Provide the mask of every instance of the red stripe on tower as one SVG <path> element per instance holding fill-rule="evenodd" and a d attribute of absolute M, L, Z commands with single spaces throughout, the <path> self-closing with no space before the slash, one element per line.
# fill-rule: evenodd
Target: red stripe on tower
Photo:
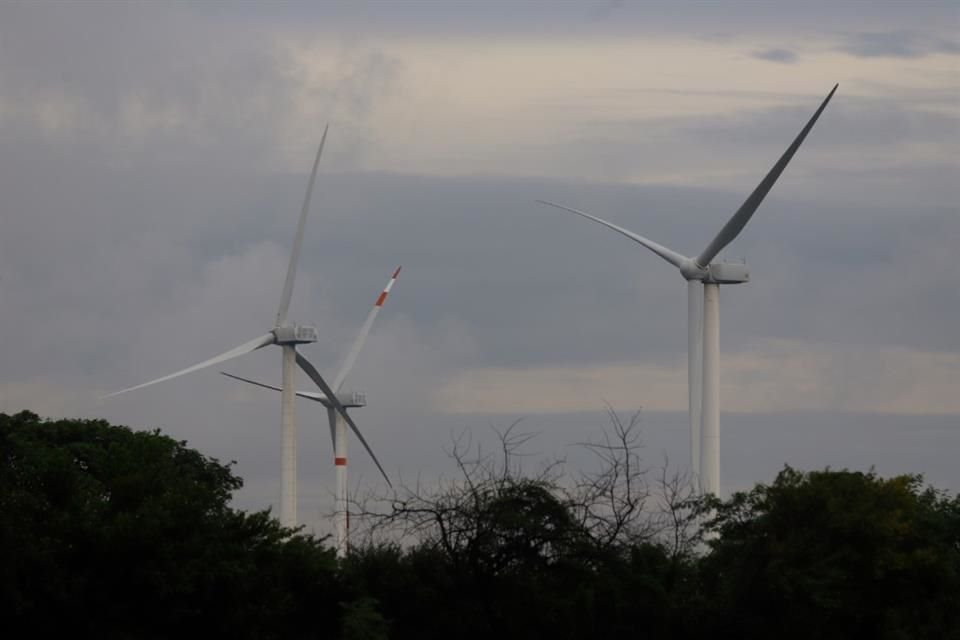
<path fill-rule="evenodd" d="M 400 266 L 398 266 L 392 277 L 392 279 L 396 279 L 401 271 L 402 265 Z"/>
<path fill-rule="evenodd" d="M 388 291 L 384 290 L 380 295 L 375 304 L 375 306 L 379 307 L 382 306 L 386 299 L 388 295 Z"/>
<path fill-rule="evenodd" d="M 335 457 L 335 465 L 338 466 L 346 466 L 347 461 L 346 457 Z"/>

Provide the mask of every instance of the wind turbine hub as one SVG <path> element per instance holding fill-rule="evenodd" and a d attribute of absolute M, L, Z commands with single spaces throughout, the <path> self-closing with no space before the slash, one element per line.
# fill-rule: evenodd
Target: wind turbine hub
<path fill-rule="evenodd" d="M 315 327 L 304 325 L 294 325 L 290 326 L 277 327 L 273 331 L 275 338 L 276 344 L 285 345 L 291 345 L 313 343 L 318 341 L 318 333 Z"/>
<path fill-rule="evenodd" d="M 721 262 L 708 265 L 706 272 L 706 276 L 702 278 L 704 283 L 713 284 L 736 284 L 748 282 L 750 279 L 749 270 L 745 262 Z"/>
<path fill-rule="evenodd" d="M 682 276 L 687 280 L 705 280 L 708 275 L 708 270 L 699 266 L 694 260 L 688 259 L 679 267 Z"/>

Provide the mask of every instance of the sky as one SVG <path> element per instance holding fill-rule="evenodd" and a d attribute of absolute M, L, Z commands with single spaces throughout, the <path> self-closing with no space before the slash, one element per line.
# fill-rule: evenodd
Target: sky
<path fill-rule="evenodd" d="M 937 487 L 960 492 L 955 453 L 960 447 L 960 290 L 949 254 L 960 241 L 960 9 L 948 2 L 671 3 L 597 2 L 328 3 L 195 4 L 5 3 L 0 7 L 0 410 L 29 409 L 46 416 L 100 417 L 139 428 L 158 428 L 235 467 L 246 482 L 235 503 L 251 510 L 279 504 L 279 397 L 206 370 L 103 402 L 98 396 L 183 368 L 271 330 L 309 168 L 325 123 L 330 124 L 291 308 L 291 320 L 319 327 L 320 341 L 302 351 L 332 377 L 375 298 L 397 265 L 404 269 L 346 386 L 367 393 L 369 404 L 353 414 L 391 476 L 405 483 L 452 472 L 446 452 L 459 432 L 490 448 L 494 431 L 515 421 L 537 437 L 528 445 L 529 461 L 563 456 L 573 473 L 593 463 L 577 443 L 600 438 L 609 406 L 625 416 L 642 409 L 645 461 L 683 471 L 687 465 L 685 284 L 675 269 L 624 237 L 533 201 L 555 200 L 609 219 L 686 255 L 698 254 L 769 169 L 836 82 L 841 86 L 814 130 L 748 226 L 721 256 L 750 264 L 751 283 L 721 288 L 721 480 L 725 493 L 770 480 L 784 464 L 922 474 Z M 300 405 L 299 517 L 314 531 L 327 531 L 334 477 L 325 410 L 304 400 Z M 231 372 L 275 383 L 281 374 L 279 349 L 267 348 L 223 366 Z M 375 468 L 354 441 L 351 447 L 351 486 L 382 490 Z"/>

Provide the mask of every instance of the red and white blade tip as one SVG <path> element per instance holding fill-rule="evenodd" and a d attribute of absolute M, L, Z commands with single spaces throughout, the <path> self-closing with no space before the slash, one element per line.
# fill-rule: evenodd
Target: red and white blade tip
<path fill-rule="evenodd" d="M 375 304 L 376 307 L 382 307 L 391 289 L 399 274 L 402 266 L 396 269 L 387 285 L 386 286 L 379 296 Z"/>

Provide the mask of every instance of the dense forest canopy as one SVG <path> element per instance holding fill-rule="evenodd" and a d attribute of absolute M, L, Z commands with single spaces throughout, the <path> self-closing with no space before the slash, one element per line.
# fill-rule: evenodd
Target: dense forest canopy
<path fill-rule="evenodd" d="M 45 420 L 24 412 L 0 417 L 0 614 L 8 629 L 29 629 L 31 635 L 115 638 L 219 637 L 256 638 L 503 638 L 706 637 L 853 638 L 960 638 L 960 498 L 926 487 L 919 476 L 880 477 L 872 472 L 829 470 L 802 472 L 786 467 L 774 480 L 723 501 L 697 499 L 676 476 L 649 474 L 634 453 L 635 423 L 614 421 L 611 437 L 596 449 L 605 465 L 600 472 L 569 478 L 552 466 L 530 475 L 510 465 L 511 433 L 505 434 L 503 456 L 477 459 L 454 450 L 462 478 L 431 488 L 402 488 L 386 499 L 357 502 L 358 531 L 366 534 L 340 562 L 325 539 L 282 528 L 268 511 L 249 513 L 232 508 L 229 501 L 242 482 L 228 466 L 156 431 L 138 431 L 97 420 Z"/>

